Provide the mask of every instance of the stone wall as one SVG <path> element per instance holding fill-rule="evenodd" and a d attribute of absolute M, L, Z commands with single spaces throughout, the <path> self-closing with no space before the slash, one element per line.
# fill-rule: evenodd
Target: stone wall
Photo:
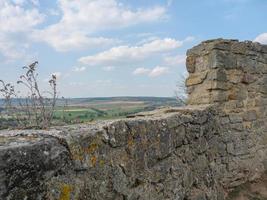
<path fill-rule="evenodd" d="M 187 68 L 190 75 L 189 76 L 186 82 L 189 94 L 189 105 L 209 104 L 230 102 L 229 104 L 237 103 L 244 104 L 243 107 L 250 107 L 253 100 L 258 103 L 264 101 L 267 96 L 267 45 L 260 45 L 259 43 L 245 42 L 239 42 L 236 40 L 227 40 L 218 39 L 203 42 L 199 45 L 191 49 L 187 53 Z"/>
<path fill-rule="evenodd" d="M 186 82 L 189 94 L 188 106 L 181 108 L 170 108 L 142 114 L 132 119 L 109 121 L 55 128 L 48 131 L 0 131 L 0 199 L 17 200 L 36 200 L 40 199 L 57 200 L 84 200 L 88 199 L 97 200 L 111 199 L 126 200 L 147 200 L 210 199 L 225 199 L 229 191 L 243 183 L 258 179 L 267 169 L 267 130 L 265 117 L 267 100 L 267 77 L 265 73 L 267 69 L 267 47 L 256 43 L 220 39 L 204 42 L 188 51 L 187 64 L 189 76 Z"/>
<path fill-rule="evenodd" d="M 220 40 L 214 40 L 206 41 L 188 51 L 187 62 L 187 68 L 190 74 L 186 82 L 189 94 L 189 104 L 195 105 L 211 104 L 219 109 L 220 121 L 223 128 L 221 131 L 224 142 L 227 146 L 227 156 L 228 162 L 227 167 L 229 172 L 224 176 L 223 181 L 227 186 L 238 185 L 246 180 L 256 179 L 265 169 L 267 165 L 266 161 L 267 129 L 267 49 L 267 45 L 262 45 L 248 41 L 244 42 L 240 42 L 236 40 Z"/>
<path fill-rule="evenodd" d="M 208 196 L 211 200 L 223 195 L 223 190 L 215 180 L 215 175 L 214 171 L 217 166 L 213 166 L 214 158 L 224 153 L 225 146 L 218 145 L 218 128 L 215 113 L 211 108 L 199 108 L 188 108 L 158 111 L 150 116 L 128 120 L 121 120 L 113 122 L 100 122 L 90 126 L 86 125 L 65 127 L 58 130 L 43 132 L 33 132 L 9 131 L 1 133 L 1 142 L 2 146 L 0 151 L 2 179 L 0 196 L 4 199 L 52 199 L 81 199 L 144 199 L 182 199 L 197 196 Z"/>

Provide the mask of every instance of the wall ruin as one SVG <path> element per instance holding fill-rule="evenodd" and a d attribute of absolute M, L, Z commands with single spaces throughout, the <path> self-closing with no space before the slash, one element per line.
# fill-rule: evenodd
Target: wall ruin
<path fill-rule="evenodd" d="M 243 183 L 259 178 L 267 170 L 267 135 L 266 131 L 267 77 L 267 46 L 261 45 L 257 43 L 218 39 L 204 42 L 188 51 L 187 56 L 187 67 L 189 74 L 186 84 L 189 92 L 188 106 L 181 108 L 169 108 L 147 113 L 142 117 L 111 121 L 106 121 L 85 125 L 76 125 L 64 127 L 58 127 L 48 131 L 0 131 L 0 199 L 17 200 L 36 200 L 40 199 L 57 200 L 114 199 L 147 200 L 208 199 L 225 199 L 230 190 Z"/>

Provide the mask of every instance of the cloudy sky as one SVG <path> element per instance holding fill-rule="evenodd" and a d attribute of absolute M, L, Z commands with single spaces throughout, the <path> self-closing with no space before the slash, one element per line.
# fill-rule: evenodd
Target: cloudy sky
<path fill-rule="evenodd" d="M 243 40 L 253 40 L 267 44 L 267 0 L 203 0 L 199 1 L 193 0 L 0 0 L 0 79 L 14 82 L 21 72 L 21 67 L 35 60 L 39 60 L 39 80 L 44 86 L 49 76 L 54 72 L 59 78 L 60 95 L 67 97 L 125 96 L 173 96 L 176 83 L 185 73 L 185 51 L 203 40 L 222 37 Z"/>

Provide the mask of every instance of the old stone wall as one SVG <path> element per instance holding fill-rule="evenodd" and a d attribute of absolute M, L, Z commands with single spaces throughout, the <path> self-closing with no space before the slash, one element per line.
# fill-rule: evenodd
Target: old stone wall
<path fill-rule="evenodd" d="M 266 131 L 267 77 L 267 47 L 256 43 L 218 39 L 204 42 L 188 51 L 187 64 L 189 76 L 186 82 L 189 94 L 188 106 L 181 108 L 167 108 L 143 114 L 131 119 L 98 122 L 96 123 L 55 128 L 48 131 L 29 130 L 25 131 L 0 131 L 0 199 L 17 200 L 36 200 L 40 199 L 57 200 L 84 200 L 88 199 L 97 200 L 111 199 L 145 200 L 212 199 L 225 199 L 229 191 L 245 182 L 255 180 L 265 172 L 267 167 L 267 135 Z"/>
<path fill-rule="evenodd" d="M 215 180 L 217 167 L 214 162 L 214 158 L 224 153 L 225 146 L 219 145 L 217 120 L 215 113 L 212 109 L 204 107 L 199 108 L 185 108 L 178 110 L 166 110 L 158 111 L 150 116 L 128 120 L 121 120 L 113 122 L 100 122 L 90 126 L 86 125 L 65 127 L 58 130 L 42 132 L 30 132 L 12 131 L 2 132 L 0 137 L 2 146 L 0 152 L 1 163 L 0 168 L 2 173 L 1 194 L 2 199 L 49 199 L 123 199 L 180 199 L 206 196 L 211 199 L 216 199 L 223 196 L 223 189 Z"/>
<path fill-rule="evenodd" d="M 228 162 L 227 167 L 229 172 L 222 178 L 226 185 L 238 185 L 246 180 L 256 179 L 266 168 L 267 120 L 267 45 L 262 45 L 248 41 L 244 42 L 240 42 L 236 40 L 212 40 L 204 42 L 188 51 L 187 64 L 187 68 L 190 74 L 186 82 L 189 94 L 189 104 L 194 105 L 213 104 L 219 111 L 221 126 L 224 127 L 221 131 L 223 140 L 227 146 L 227 156 Z"/>

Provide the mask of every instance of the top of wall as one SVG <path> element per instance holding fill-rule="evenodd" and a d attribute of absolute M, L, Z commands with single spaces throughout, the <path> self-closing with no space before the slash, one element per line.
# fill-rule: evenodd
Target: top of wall
<path fill-rule="evenodd" d="M 258 96 L 267 95 L 267 45 L 262 45 L 262 44 L 249 41 L 240 42 L 236 40 L 215 39 L 217 40 L 211 40 L 205 41 L 189 50 L 188 49 L 186 64 L 189 75 L 186 81 L 189 96 L 188 100 L 188 104 L 192 105 L 222 103 L 234 100 L 239 101 L 244 101 L 253 97 Z"/>
<path fill-rule="evenodd" d="M 248 55 L 253 51 L 260 53 L 262 53 L 267 54 L 267 45 L 264 45 L 257 42 L 247 41 L 240 42 L 239 40 L 231 39 L 224 39 L 221 38 L 217 39 L 207 40 L 202 42 L 198 45 L 192 48 L 187 51 L 187 56 L 192 54 L 199 55 L 204 55 L 208 53 L 213 50 L 218 50 L 231 51 L 232 53 Z"/>

